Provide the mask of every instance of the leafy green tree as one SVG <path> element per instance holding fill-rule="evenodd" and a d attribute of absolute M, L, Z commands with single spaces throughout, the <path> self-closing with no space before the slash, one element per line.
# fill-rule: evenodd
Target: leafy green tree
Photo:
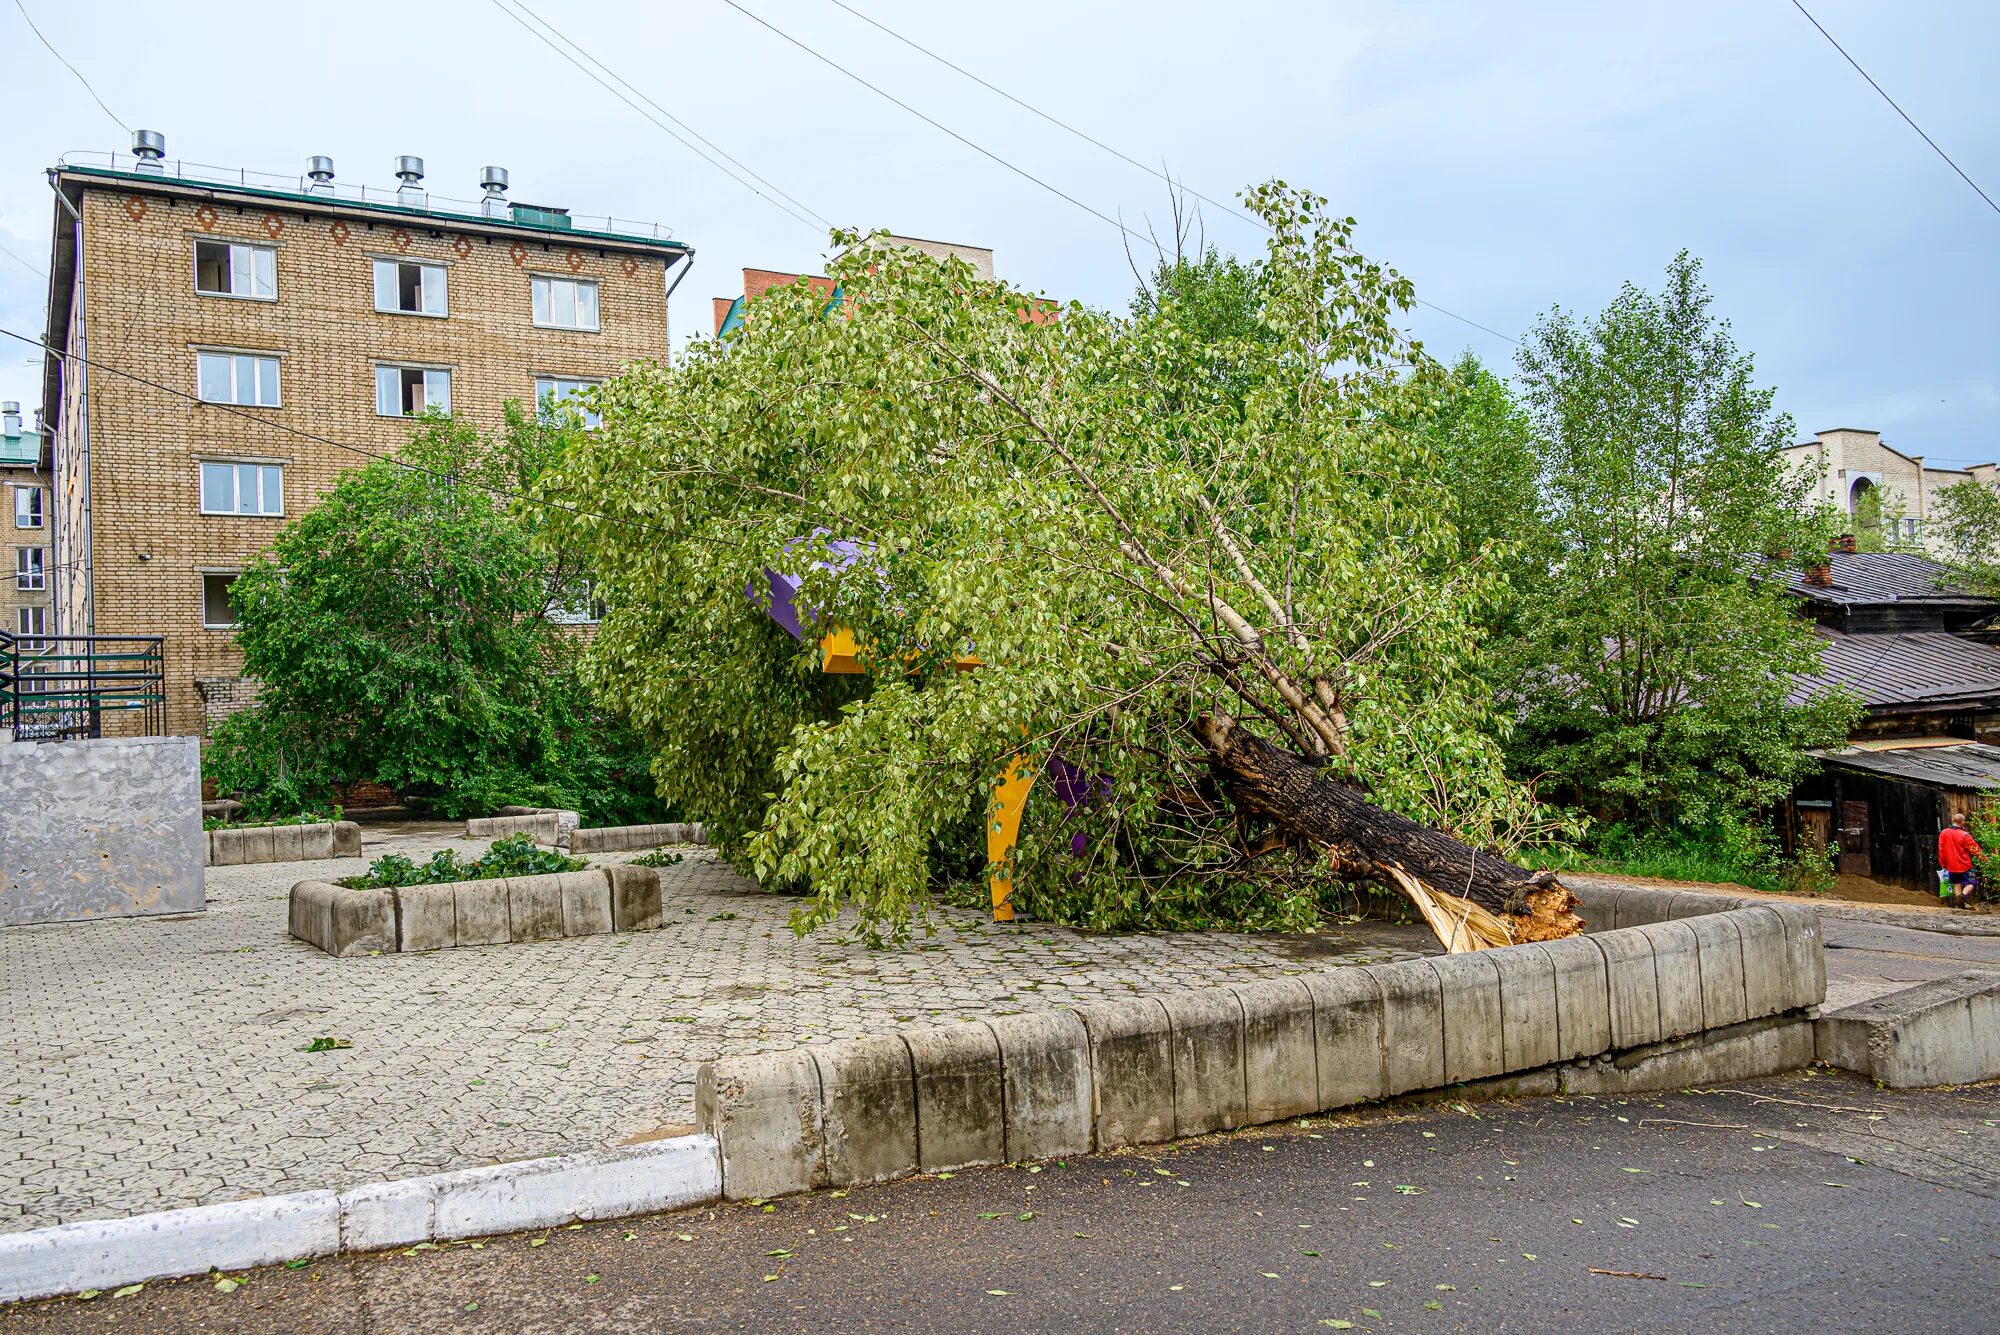
<path fill-rule="evenodd" d="M 564 614 L 590 597 L 575 553 L 535 541 L 544 513 L 503 499 L 530 484 L 581 431 L 573 419 L 528 419 L 510 404 L 507 431 L 491 443 L 466 422 L 436 414 L 421 421 L 400 456 L 348 472 L 320 502 L 282 528 L 270 553 L 246 569 L 233 588 L 246 673 L 262 682 L 258 704 L 222 724 L 209 747 L 209 773 L 223 792 L 239 792 L 254 810 L 297 810 L 359 780 L 380 782 L 438 815 L 453 816 L 514 802 L 574 806 L 594 821 L 651 817 L 660 810 L 637 739 L 594 706 L 577 673 L 581 639 Z"/>
<path fill-rule="evenodd" d="M 1665 289 L 1656 295 L 1627 284 L 1603 313 L 1587 322 L 1559 309 L 1540 322 L 1518 355 L 1541 478 L 1536 540 L 1549 555 L 1518 585 L 1518 635 L 1507 644 L 1509 693 L 1523 716 L 1513 749 L 1528 772 L 1546 774 L 1593 813 L 1645 826 L 1675 815 L 1700 822 L 1712 808 L 1733 812 L 1773 801 L 1815 763 L 1804 750 L 1841 741 L 1856 707 L 1846 696 L 1792 703 L 1793 677 L 1817 668 L 1821 642 L 1758 555 L 1824 549 L 1825 523 L 1809 504 L 1809 480 L 1784 469 L 1779 451 L 1792 440 L 1791 422 L 1772 408 L 1772 392 L 1753 383 L 1753 363 L 1714 316 L 1698 263 L 1683 252 L 1668 266 Z"/>
<path fill-rule="evenodd" d="M 2000 489 L 1977 481 L 1966 481 L 1943 488 L 1932 498 L 1927 522 L 1928 533 L 1962 582 L 1990 595 L 2000 596 Z"/>
<path fill-rule="evenodd" d="M 853 904 L 871 925 L 896 933 L 921 918 L 932 890 L 979 867 L 990 786 L 1012 758 L 1067 767 L 1036 785 L 1012 867 L 1019 904 L 1035 914 L 1100 925 L 1309 922 L 1343 881 L 1370 878 L 1457 894 L 1514 915 L 1548 887 L 1494 857 L 1547 818 L 1503 772 L 1477 626 L 1500 581 L 1465 562 L 1422 420 L 1442 372 L 1399 332 L 1411 284 L 1351 251 L 1351 228 L 1310 195 L 1272 184 L 1249 196 L 1276 234 L 1255 276 L 1261 338 L 1171 293 L 1123 318 L 1072 308 L 1046 324 L 1026 318 L 1033 301 L 952 262 L 870 245 L 830 266 L 849 300 L 834 312 L 801 287 L 775 290 L 727 346 L 699 345 L 672 368 L 639 367 L 601 390 L 604 425 L 542 480 L 561 539 L 588 552 L 612 606 L 585 671 L 649 741 L 662 783 L 706 822 L 738 866 L 811 892 L 802 928 Z M 765 612 L 766 568 L 799 577 L 808 633 L 795 642 Z M 861 675 L 826 676 L 815 640 L 836 625 L 857 637 Z"/>

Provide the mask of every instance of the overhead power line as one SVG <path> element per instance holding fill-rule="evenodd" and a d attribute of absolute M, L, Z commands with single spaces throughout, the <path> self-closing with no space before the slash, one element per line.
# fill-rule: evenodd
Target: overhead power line
<path fill-rule="evenodd" d="M 1884 89 L 1798 0 L 1791 0 L 1795 7 L 1812 25 L 1882 98 L 1966 184 L 1974 190 L 1996 213 L 2000 213 L 2000 205 L 1963 170 L 1922 127 L 1918 125 Z"/>
<path fill-rule="evenodd" d="M 672 138 L 749 191 L 815 232 L 831 227 L 823 217 L 720 148 L 620 76 L 518 0 L 512 2 L 556 37 L 654 109 L 649 110 L 582 62 L 500 0 L 491 0 L 495 7 L 560 56 Z M 740 173 L 693 142 L 690 136 L 739 169 Z M 769 193 L 745 177 L 752 177 L 769 189 Z"/>
<path fill-rule="evenodd" d="M 22 265 L 43 278 L 47 278 L 46 271 L 35 265 L 4 244 L 0 244 L 0 252 L 12 258 Z"/>
<path fill-rule="evenodd" d="M 364 459 L 474 488 L 500 499 L 516 501 L 629 528 L 644 533 L 664 533 L 657 528 L 466 478 L 259 416 L 229 404 L 202 399 L 192 393 L 84 355 L 70 354 L 70 358 L 88 367 L 189 402 L 251 420 L 263 427 L 356 455 Z M 46 354 L 61 357 L 66 355 L 41 339 L 0 327 L 1 335 L 42 350 Z"/>
<path fill-rule="evenodd" d="M 723 2 L 790 44 L 948 136 L 1146 246 L 1158 249 L 1158 240 L 1137 231 L 945 125 L 781 29 L 734 0 Z M 959 66 L 913 42 L 838 0 L 840 7 L 970 79 L 1127 163 L 1169 182 L 1174 188 L 1184 188 L 1177 181 L 991 84 Z M 1516 338 L 1420 297 L 1416 304 L 1515 346 L 1519 344 Z M 1190 189 L 1187 193 L 1235 213 L 1268 233 L 1271 229 L 1259 219 Z"/>
<path fill-rule="evenodd" d="M 43 46 L 73 75 L 107 116 L 129 133 L 131 128 L 110 109 L 82 73 L 59 52 L 41 31 L 25 8 L 21 0 L 14 0 L 15 6 Z"/>
<path fill-rule="evenodd" d="M 1204 202 L 1221 209 L 1268 233 L 1272 230 L 1264 221 L 1230 203 L 1212 198 L 1177 181 L 1161 169 L 1153 167 L 1022 99 L 841 0 L 829 0 L 833 4 L 890 37 L 1073 136 Z"/>
<path fill-rule="evenodd" d="M 1127 227 L 1123 223 L 955 131 L 776 26 L 734 0 L 722 0 L 729 6 L 790 44 L 981 155 L 1142 243 L 1152 244 L 1149 238 Z"/>

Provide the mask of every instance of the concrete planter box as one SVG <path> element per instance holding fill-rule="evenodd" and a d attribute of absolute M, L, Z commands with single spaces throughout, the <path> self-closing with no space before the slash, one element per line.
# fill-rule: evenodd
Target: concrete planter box
<path fill-rule="evenodd" d="M 568 832 L 567 848 L 573 854 L 578 854 L 649 849 L 666 845 L 703 845 L 707 842 L 705 829 L 698 823 L 658 823 L 617 827 L 577 828 Z"/>
<path fill-rule="evenodd" d="M 228 827 L 206 831 L 206 865 L 217 866 L 361 856 L 360 826 L 349 821 L 288 825 Z"/>
<path fill-rule="evenodd" d="M 295 884 L 290 899 L 290 934 L 338 958 L 656 929 L 662 921 L 659 873 L 653 868 L 622 865 L 574 872 L 359 891 L 318 880 Z"/>
<path fill-rule="evenodd" d="M 568 832 L 575 830 L 580 823 L 580 816 L 574 811 L 544 808 L 506 807 L 494 816 L 481 818 L 468 818 L 464 826 L 467 839 L 485 839 L 506 837 L 526 832 L 538 843 L 558 847 L 565 843 Z"/>

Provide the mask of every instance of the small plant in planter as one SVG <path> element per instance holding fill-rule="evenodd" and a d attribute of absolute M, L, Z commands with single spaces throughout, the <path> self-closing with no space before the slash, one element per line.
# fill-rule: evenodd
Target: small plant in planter
<path fill-rule="evenodd" d="M 590 864 L 584 859 L 569 857 L 555 850 L 538 847 L 529 835 L 521 834 L 496 840 L 484 857 L 469 861 L 460 858 L 454 850 L 442 849 L 421 865 L 403 854 L 388 854 L 372 863 L 366 873 L 338 882 L 349 889 L 376 889 L 584 870 Z"/>
<path fill-rule="evenodd" d="M 293 815 L 243 819 L 232 819 L 228 817 L 204 817 L 203 830 L 232 829 L 245 829 L 282 826 L 334 823 L 343 820 L 343 809 L 336 804 L 330 811 L 303 811 Z"/>

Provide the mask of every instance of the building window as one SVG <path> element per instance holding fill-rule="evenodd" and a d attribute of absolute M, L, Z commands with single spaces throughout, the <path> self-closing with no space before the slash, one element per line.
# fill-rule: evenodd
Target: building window
<path fill-rule="evenodd" d="M 275 249 L 268 247 L 198 239 L 195 243 L 195 276 L 197 293 L 260 300 L 276 300 Z"/>
<path fill-rule="evenodd" d="M 271 407 L 279 406 L 279 362 L 275 356 L 203 351 L 197 353 L 199 397 L 205 402 Z"/>
<path fill-rule="evenodd" d="M 373 265 L 374 309 L 380 312 L 443 316 L 447 314 L 447 279 L 445 266 L 440 265 L 382 259 L 375 259 Z"/>
<path fill-rule="evenodd" d="M 233 586 L 238 577 L 238 572 L 212 572 L 202 574 L 202 623 L 205 629 L 232 629 L 238 625 L 240 619 L 232 598 Z"/>
<path fill-rule="evenodd" d="M 46 608 L 38 606 L 17 608 L 17 632 L 20 639 L 19 648 L 25 650 L 40 650 L 46 647 L 41 639 L 46 633 Z"/>
<path fill-rule="evenodd" d="M 41 529 L 44 525 L 43 496 L 42 489 L 37 486 L 17 485 L 14 489 L 14 522 L 17 529 Z"/>
<path fill-rule="evenodd" d="M 16 552 L 16 590 L 21 591 L 39 591 L 45 589 L 45 549 L 38 547 L 17 547 Z"/>
<path fill-rule="evenodd" d="M 537 326 L 589 330 L 598 330 L 598 290 L 596 282 L 548 277 L 533 277 L 532 282 L 533 321 Z"/>
<path fill-rule="evenodd" d="M 587 391 L 596 387 L 599 381 L 552 376 L 535 378 L 535 396 L 539 411 L 546 414 L 556 411 L 566 402 L 577 399 Z M 579 400 L 575 407 L 585 425 L 594 429 L 600 422 L 599 414 Z"/>
<path fill-rule="evenodd" d="M 597 595 L 594 581 L 586 579 L 565 589 L 551 588 L 547 616 L 552 623 L 562 625 L 589 625 L 601 622 L 608 611 L 605 601 Z"/>
<path fill-rule="evenodd" d="M 376 368 L 377 414 L 384 416 L 414 416 L 431 407 L 448 413 L 451 408 L 451 374 L 449 370 L 405 366 L 383 365 Z"/>
<path fill-rule="evenodd" d="M 269 464 L 203 461 L 200 465 L 200 511 L 207 514 L 278 516 L 283 515 L 283 465 Z"/>

